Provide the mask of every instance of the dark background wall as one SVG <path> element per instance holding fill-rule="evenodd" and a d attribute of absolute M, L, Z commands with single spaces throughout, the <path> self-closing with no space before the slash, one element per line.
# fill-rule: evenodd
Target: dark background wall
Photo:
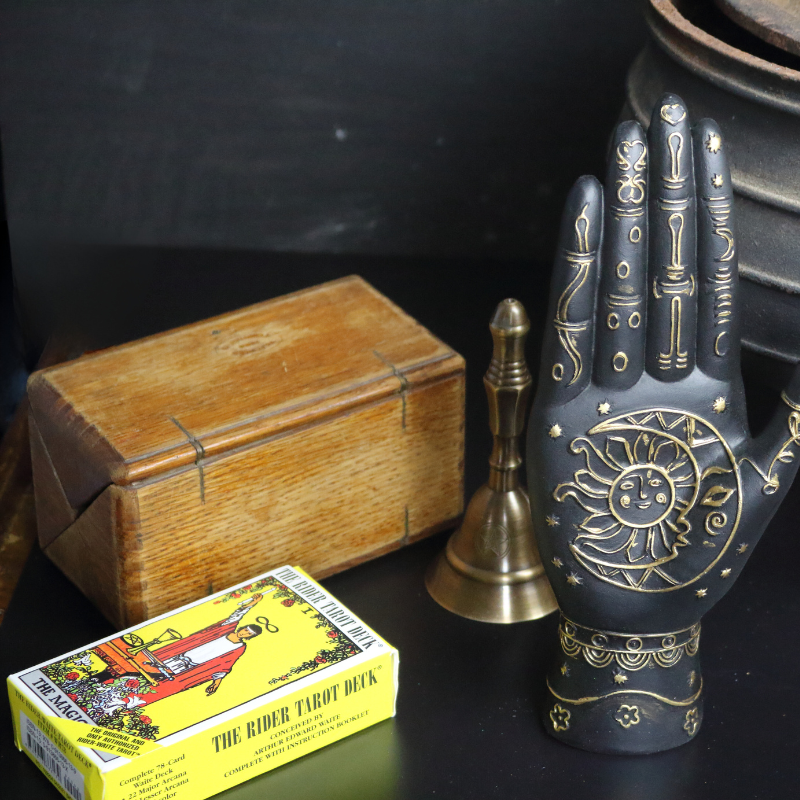
<path fill-rule="evenodd" d="M 118 342 L 349 272 L 360 271 L 390 294 L 393 282 L 415 280 L 423 287 L 435 275 L 439 292 L 421 292 L 417 315 L 438 333 L 448 334 L 443 306 L 460 297 L 462 323 L 473 312 L 481 325 L 500 294 L 543 295 L 562 199 L 578 174 L 601 171 L 606 142 L 623 102 L 625 73 L 646 36 L 638 0 L 215 0 L 154 0 L 127 2 L 5 0 L 0 9 L 0 123 L 7 213 L 14 269 L 29 363 L 56 326 L 72 327 L 99 346 Z M 467 284 L 450 296 L 444 290 L 460 282 Z"/>
<path fill-rule="evenodd" d="M 581 172 L 596 169 L 610 127 L 620 110 L 626 69 L 645 37 L 639 4 L 630 0 L 313 0 L 249 0 L 35 3 L 5 0 L 2 16 L 2 118 L 8 212 L 12 227 L 124 243 L 324 252 L 521 256 L 548 245 L 564 185 Z"/>

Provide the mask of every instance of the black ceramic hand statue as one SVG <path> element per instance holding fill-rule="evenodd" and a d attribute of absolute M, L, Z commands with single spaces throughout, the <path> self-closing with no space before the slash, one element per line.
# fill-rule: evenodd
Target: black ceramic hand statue
<path fill-rule="evenodd" d="M 668 95 L 656 106 L 647 138 L 637 122 L 622 123 L 615 132 L 605 189 L 591 176 L 579 179 L 568 198 L 562 224 L 539 385 L 528 431 L 529 486 L 540 551 L 562 613 L 557 656 L 550 672 L 543 719 L 551 735 L 589 751 L 644 754 L 674 747 L 694 738 L 701 724 L 703 682 L 699 665 L 700 619 L 732 586 L 793 479 L 800 454 L 800 370 L 782 396 L 784 403 L 767 431 L 754 440 L 749 434 L 739 362 L 739 317 L 731 184 L 721 132 L 711 119 L 691 127 L 681 99 Z"/>

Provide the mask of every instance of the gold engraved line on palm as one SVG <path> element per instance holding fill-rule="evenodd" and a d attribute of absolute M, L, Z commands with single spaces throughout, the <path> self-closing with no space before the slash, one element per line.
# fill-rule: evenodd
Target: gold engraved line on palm
<path fill-rule="evenodd" d="M 684 142 L 683 135 L 678 132 L 674 132 L 669 135 L 667 142 L 667 148 L 669 153 L 670 163 L 670 171 L 668 176 L 662 176 L 663 183 L 667 189 L 675 190 L 683 188 L 686 182 L 686 177 L 680 174 L 680 158 L 683 150 Z"/>
<path fill-rule="evenodd" d="M 617 165 L 622 173 L 620 178 L 616 182 L 616 196 L 620 205 L 612 205 L 610 210 L 616 219 L 624 217 L 636 218 L 645 215 L 642 205 L 646 195 L 646 181 L 645 176 L 647 148 L 642 140 L 625 140 L 619 144 L 616 154 Z"/>
<path fill-rule="evenodd" d="M 596 255 L 589 251 L 588 240 L 590 221 L 586 214 L 588 204 L 583 207 L 574 224 L 577 244 L 577 252 L 566 252 L 566 259 L 576 271 L 575 276 L 559 298 L 554 323 L 560 341 L 573 365 L 573 374 L 567 386 L 571 386 L 579 379 L 583 371 L 582 357 L 578 349 L 578 335 L 588 329 L 590 320 L 569 323 L 568 316 L 570 303 L 586 282 L 590 270 Z M 559 382 L 563 376 L 563 366 L 557 362 L 553 367 L 552 377 Z"/>
<path fill-rule="evenodd" d="M 709 213 L 712 225 L 713 233 L 722 239 L 726 248 L 722 254 L 713 260 L 718 263 L 731 261 L 735 252 L 734 240 L 732 231 L 728 225 L 731 209 L 731 202 L 729 198 L 723 197 L 706 197 L 704 201 Z"/>
<path fill-rule="evenodd" d="M 725 245 L 725 251 L 713 260 L 720 265 L 709 282 L 714 294 L 713 310 L 714 327 L 723 327 L 730 323 L 733 301 L 733 282 L 731 268 L 728 263 L 733 259 L 735 252 L 734 240 L 732 231 L 728 226 L 731 208 L 730 198 L 721 196 L 703 198 L 711 220 L 713 233 L 722 239 Z M 727 330 L 722 330 L 715 336 L 713 348 L 715 355 L 721 357 L 727 354 Z"/>
<path fill-rule="evenodd" d="M 733 539 L 738 526 L 742 505 L 739 473 L 728 444 L 711 424 L 688 413 L 665 409 L 652 409 L 616 417 L 595 426 L 570 444 L 571 453 L 584 455 L 586 468 L 575 471 L 572 481 L 557 485 L 552 496 L 560 503 L 570 497 L 588 514 L 576 528 L 580 531 L 569 545 L 573 557 L 593 575 L 613 585 L 645 592 L 671 591 L 696 581 L 715 565 Z M 722 548 L 702 549 L 696 537 L 688 538 L 693 527 L 687 515 L 703 506 L 711 507 L 698 531 L 723 540 Z M 730 466 L 711 466 L 701 469 L 693 451 L 711 446 L 710 456 Z M 664 569 L 688 547 L 694 557 L 673 576 Z M 699 574 L 685 575 L 700 560 Z M 605 436 L 605 448 L 596 447 L 593 438 L 601 444 Z"/>
<path fill-rule="evenodd" d="M 667 224 L 670 234 L 670 263 L 666 267 L 666 278 L 662 280 L 654 279 L 654 296 L 658 299 L 665 295 L 671 296 L 670 303 L 670 318 L 669 351 L 659 353 L 657 361 L 660 369 L 667 370 L 672 368 L 685 369 L 688 365 L 688 352 L 681 349 L 682 311 L 682 300 L 680 295 L 692 296 L 694 292 L 694 279 L 692 275 L 688 280 L 684 277 L 686 265 L 682 263 L 682 244 L 685 221 L 682 213 L 675 212 L 668 217 Z"/>
<path fill-rule="evenodd" d="M 617 330 L 620 325 L 620 314 L 627 313 L 627 326 L 633 329 L 638 328 L 641 323 L 641 312 L 639 307 L 643 299 L 641 295 L 637 294 L 634 288 L 626 284 L 621 284 L 618 288 L 620 294 L 608 293 L 606 297 L 607 310 L 606 325 L 611 330 Z"/>
<path fill-rule="evenodd" d="M 791 445 L 800 448 L 800 406 L 789 399 L 784 391 L 780 398 L 792 409 L 787 420 L 787 424 L 790 435 L 788 439 L 781 444 L 767 471 L 761 469 L 749 458 L 745 457 L 740 460 L 740 465 L 746 462 L 750 464 L 764 481 L 762 493 L 766 495 L 774 494 L 780 487 L 780 481 L 777 472 L 779 463 L 789 463 L 794 460 L 795 454 L 788 449 Z"/>

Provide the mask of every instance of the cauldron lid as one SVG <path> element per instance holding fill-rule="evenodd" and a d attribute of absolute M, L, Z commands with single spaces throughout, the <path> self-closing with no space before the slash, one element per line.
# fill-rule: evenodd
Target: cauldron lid
<path fill-rule="evenodd" d="M 800 5 L 794 0 L 715 0 L 715 4 L 734 22 L 764 41 L 794 55 L 800 55 Z"/>

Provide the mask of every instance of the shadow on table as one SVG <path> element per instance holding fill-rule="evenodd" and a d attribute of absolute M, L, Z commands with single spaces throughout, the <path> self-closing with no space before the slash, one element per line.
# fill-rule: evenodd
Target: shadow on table
<path fill-rule="evenodd" d="M 378 724 L 270 772 L 254 778 L 219 795 L 226 800 L 262 800 L 266 798 L 324 798 L 328 800 L 350 800 L 357 797 L 361 800 L 384 800 L 395 797 L 401 766 L 401 751 L 399 737 L 393 718 Z M 343 771 L 342 764 L 349 764 L 351 768 Z"/>

